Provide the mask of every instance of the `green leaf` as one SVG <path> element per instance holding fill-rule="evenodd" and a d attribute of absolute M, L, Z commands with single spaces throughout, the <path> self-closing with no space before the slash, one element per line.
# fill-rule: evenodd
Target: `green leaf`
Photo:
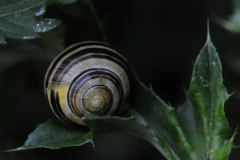
<path fill-rule="evenodd" d="M 234 136 L 231 136 L 233 137 L 229 140 L 225 141 L 225 143 L 222 147 L 217 150 L 210 153 L 210 159 L 216 160 L 220 159 L 218 160 L 224 160 L 228 159 L 229 155 L 230 154 L 233 147 L 233 142 Z"/>
<path fill-rule="evenodd" d="M 16 151 L 29 149 L 36 148 L 44 148 L 57 149 L 62 147 L 71 146 L 79 146 L 88 143 L 88 142 L 93 143 L 92 140 L 92 133 L 86 130 L 77 130 L 69 127 L 60 122 L 50 120 L 40 125 L 30 134 L 27 140 L 24 144 L 24 145 L 16 149 L 10 150 L 8 151 Z"/>
<path fill-rule="evenodd" d="M 38 33 L 42 32 L 46 32 L 56 27 L 60 23 L 58 20 L 40 17 L 41 16 L 45 13 L 47 5 L 51 3 L 47 0 L 12 0 L 4 0 L 0 2 L 0 43 L 6 44 L 5 37 L 7 37 L 21 39 L 31 39 L 39 37 Z M 73 0 L 62 0 L 51 2 L 53 3 L 71 3 L 75 1 Z"/>
<path fill-rule="evenodd" d="M 0 3 L 0 15 L 1 17 L 15 13 L 17 13 L 28 10 L 40 5 L 40 6 L 45 4 L 48 1 L 46 0 L 2 0 Z"/>
<path fill-rule="evenodd" d="M 199 115 L 196 120 L 197 121 L 196 126 L 198 130 L 200 136 L 202 149 L 200 150 L 207 156 L 220 149 L 226 144 L 226 140 L 230 139 L 230 130 L 228 122 L 225 116 L 224 109 L 224 104 L 229 96 L 223 84 L 221 63 L 220 62 L 218 54 L 209 37 L 208 37 L 207 41 L 200 53 L 194 66 L 194 70 L 192 78 L 189 92 L 188 96 L 194 107 Z M 223 157 L 221 158 L 220 157 L 217 159 L 226 159 Z M 228 157 L 229 153 L 225 157 Z"/>
<path fill-rule="evenodd" d="M 169 149 L 156 134 L 149 126 L 139 123 L 134 117 L 126 118 L 111 116 L 85 116 L 87 117 L 83 117 L 83 121 L 88 125 L 93 133 L 93 135 L 97 134 L 100 132 L 118 132 L 122 131 L 127 132 L 134 135 L 142 138 L 149 142 L 153 145 L 163 154 L 167 157 L 171 158 L 173 156 L 170 151 L 170 147 Z"/>
<path fill-rule="evenodd" d="M 134 108 L 142 117 L 146 122 L 156 133 L 164 143 L 164 145 L 171 149 L 166 151 L 169 155 L 175 155 L 170 160 L 179 159 L 197 159 L 198 157 L 197 153 L 193 149 L 185 134 L 184 133 L 179 120 L 177 112 L 174 108 L 170 107 L 163 102 L 152 90 L 146 87 L 136 78 L 133 79 L 133 84 L 135 84 L 132 89 L 132 104 Z"/>
<path fill-rule="evenodd" d="M 42 124 L 33 131 L 29 136 L 24 145 L 16 149 L 8 150 L 9 151 L 16 151 L 37 148 L 45 148 L 56 149 L 64 147 L 76 146 L 80 146 L 84 144 L 89 142 L 93 143 L 93 136 L 100 133 L 107 132 L 127 132 L 134 135 L 142 138 L 146 140 L 155 146 L 161 152 L 167 157 L 174 157 L 170 153 L 169 149 L 161 140 L 149 126 L 140 123 L 136 121 L 133 117 L 127 118 L 112 116 L 83 116 L 83 121 L 89 126 L 91 130 L 78 129 L 74 129 L 67 126 L 62 123 L 53 121 L 48 121 Z"/>
<path fill-rule="evenodd" d="M 223 160 L 228 157 L 232 148 L 232 140 L 230 140 L 230 129 L 224 113 L 224 104 L 228 97 L 229 97 L 224 86 L 221 73 L 222 71 L 221 64 L 217 53 L 209 37 L 208 37 L 207 41 L 200 53 L 195 64 L 187 100 L 183 105 L 179 106 L 177 110 L 167 105 L 150 89 L 141 84 L 138 79 L 133 79 L 133 91 L 132 104 L 137 112 L 156 133 L 169 148 L 174 156 L 175 157 L 170 159 L 202 159 L 204 160 L 210 157 L 210 159 L 215 159 L 212 157 L 217 157 L 218 160 Z"/>

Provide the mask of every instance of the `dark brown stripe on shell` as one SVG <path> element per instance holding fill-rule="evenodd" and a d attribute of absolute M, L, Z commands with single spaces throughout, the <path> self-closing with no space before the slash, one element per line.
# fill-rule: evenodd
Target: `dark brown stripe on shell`
<path fill-rule="evenodd" d="M 51 90 L 50 97 L 51 105 L 54 112 L 61 120 L 62 121 L 67 124 L 71 126 L 77 127 L 79 126 L 78 124 L 74 122 L 69 120 L 64 114 L 60 105 L 59 100 L 58 92 L 56 92 L 56 98 L 55 95 L 55 91 L 53 90 Z"/>
<path fill-rule="evenodd" d="M 114 48 L 112 48 L 107 44 L 99 42 L 82 42 L 84 43 L 74 44 L 72 45 L 77 45 L 72 47 L 70 45 L 68 49 L 69 50 L 65 50 L 64 53 L 62 53 L 59 57 L 54 59 L 53 62 L 53 64 L 49 70 L 50 71 L 46 74 L 48 74 L 46 78 L 45 86 L 47 89 L 48 85 L 48 82 L 52 72 L 55 67 L 62 58 L 73 51 L 82 47 L 85 47 L 94 45 L 98 45 L 112 49 Z"/>
<path fill-rule="evenodd" d="M 90 69 L 92 70 L 88 70 L 82 73 L 76 77 L 75 78 L 72 82 L 69 88 L 68 95 L 68 105 L 71 106 L 72 106 L 70 100 L 74 93 L 78 91 L 81 86 L 91 79 L 93 79 L 101 77 L 109 80 L 113 83 L 114 83 L 119 93 L 119 99 L 120 97 L 118 108 L 122 105 L 123 101 L 123 97 L 126 96 L 122 94 L 124 93 L 122 89 L 123 83 L 122 85 L 120 78 L 119 80 L 118 76 L 111 72 L 107 70 L 102 69 L 100 70 L 95 71 L 94 69 Z M 78 80 L 78 78 L 84 74 L 87 73 L 86 75 L 81 78 L 81 81 L 74 83 L 74 82 Z M 76 111 L 70 107 L 73 112 L 74 113 L 79 113 Z M 70 90 L 72 94 L 70 96 Z M 93 71 L 95 72 L 90 72 Z M 72 85 L 74 84 L 74 86 Z M 92 85 L 91 87 L 93 87 Z M 76 115 L 78 114 L 74 114 Z M 75 91 L 72 91 L 73 90 Z"/>
<path fill-rule="evenodd" d="M 55 75 L 52 80 L 53 82 L 57 82 L 61 81 L 65 74 L 69 73 L 68 72 L 71 68 L 85 60 L 93 58 L 96 59 L 94 58 L 101 59 L 106 59 L 111 61 L 119 65 L 126 73 L 129 79 L 130 73 L 127 67 L 122 64 L 122 61 L 119 60 L 114 57 L 112 57 L 108 55 L 104 54 L 100 55 L 101 54 L 95 54 L 97 55 L 89 54 L 91 55 L 87 55 L 80 57 L 74 57 L 75 62 L 70 64 L 71 65 L 66 64 L 65 65 L 63 61 L 63 66 L 65 66 L 65 68 L 63 69 L 59 68 L 55 73 Z M 77 59 L 79 60 L 76 60 Z"/>
<path fill-rule="evenodd" d="M 104 48 L 89 48 L 78 52 L 68 57 L 64 60 L 60 66 L 62 65 L 64 68 L 58 68 L 52 80 L 50 81 L 56 82 L 60 80 L 61 80 L 62 76 L 64 76 L 75 64 L 79 63 L 84 60 L 91 58 L 105 58 L 112 61 L 116 63 L 124 69 L 130 79 L 130 68 L 126 60 L 120 55 L 114 52 L 108 50 Z M 56 59 L 54 63 L 51 67 L 47 76 L 45 86 L 48 87 L 48 82 L 53 70 L 56 66 L 60 60 L 60 59 L 64 57 L 61 55 L 60 57 Z M 73 61 L 76 61 L 76 63 L 74 63 L 69 66 L 68 65 Z M 91 53 L 91 56 L 84 56 L 89 53 Z M 64 56 L 71 52 L 67 52 L 63 54 Z M 61 77 L 59 80 L 59 75 L 61 75 Z M 67 65 L 68 67 L 67 69 L 65 68 Z M 93 56 L 92 54 L 94 53 L 95 55 Z M 107 47 L 111 49 L 113 48 Z M 80 47 L 76 48 L 77 49 Z M 78 59 L 77 61 L 75 60 Z"/>

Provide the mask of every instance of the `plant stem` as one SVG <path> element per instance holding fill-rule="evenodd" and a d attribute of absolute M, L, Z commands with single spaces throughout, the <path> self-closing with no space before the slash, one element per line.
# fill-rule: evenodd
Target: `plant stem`
<path fill-rule="evenodd" d="M 100 31 L 105 42 L 108 43 L 108 40 L 105 34 L 103 29 L 102 24 L 100 21 L 100 20 L 94 7 L 91 0 L 88 0 L 90 8 L 95 18 Z"/>

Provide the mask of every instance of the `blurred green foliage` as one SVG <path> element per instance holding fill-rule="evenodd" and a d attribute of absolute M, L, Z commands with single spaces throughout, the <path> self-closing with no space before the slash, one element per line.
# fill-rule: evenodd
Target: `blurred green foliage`
<path fill-rule="evenodd" d="M 199 1 L 157 0 L 142 1 L 132 0 L 94 0 L 92 1 L 109 42 L 113 46 L 126 57 L 133 68 L 146 85 L 150 84 L 156 93 L 164 100 L 174 106 L 181 104 L 185 100 L 184 93 L 184 88 L 188 88 L 194 60 L 205 42 L 206 28 L 207 19 L 213 15 L 226 16 L 232 13 L 232 3 L 228 0 Z M 42 38 L 31 40 L 22 40 L 6 39 L 9 44 L 0 46 L 0 151 L 18 147 L 23 143 L 29 133 L 39 124 L 49 119 L 56 119 L 45 101 L 43 90 L 43 81 L 46 70 L 51 60 L 66 46 L 84 40 L 104 40 L 94 13 L 87 1 L 78 1 L 72 4 L 64 5 L 50 5 L 44 17 L 61 20 L 61 24 L 55 29 L 49 32 L 40 34 Z M 6 160 L 49 159 L 110 159 L 120 160 L 149 159 L 164 159 L 154 147 L 141 139 L 125 134 L 105 134 L 95 138 L 96 151 L 89 145 L 79 147 L 56 150 L 39 149 L 28 151 L 9 153 L 0 153 L 0 159 Z M 240 55 L 239 36 L 231 33 L 214 23 L 210 22 L 211 36 L 222 62 L 224 84 L 230 93 L 234 93 L 231 98 L 227 101 L 225 109 L 230 126 L 234 132 L 240 120 L 240 95 L 239 91 L 240 85 L 240 71 L 232 64 L 239 64 L 231 61 L 239 59 Z M 240 155 L 238 149 L 234 149 L 231 154 L 230 159 L 238 159 Z M 235 145 L 240 145 L 240 138 L 238 134 L 234 140 Z"/>

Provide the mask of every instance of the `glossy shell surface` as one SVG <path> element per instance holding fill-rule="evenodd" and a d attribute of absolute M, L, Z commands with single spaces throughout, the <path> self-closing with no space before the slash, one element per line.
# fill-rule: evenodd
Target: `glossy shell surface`
<path fill-rule="evenodd" d="M 45 77 L 44 87 L 47 99 L 51 108 L 57 117 L 65 123 L 72 126 L 85 125 L 81 119 L 84 115 L 111 115 L 124 109 L 128 100 L 130 93 L 130 68 L 125 58 L 123 57 L 108 45 L 100 42 L 84 42 L 82 43 L 74 44 L 63 51 L 53 60 L 49 67 Z"/>

